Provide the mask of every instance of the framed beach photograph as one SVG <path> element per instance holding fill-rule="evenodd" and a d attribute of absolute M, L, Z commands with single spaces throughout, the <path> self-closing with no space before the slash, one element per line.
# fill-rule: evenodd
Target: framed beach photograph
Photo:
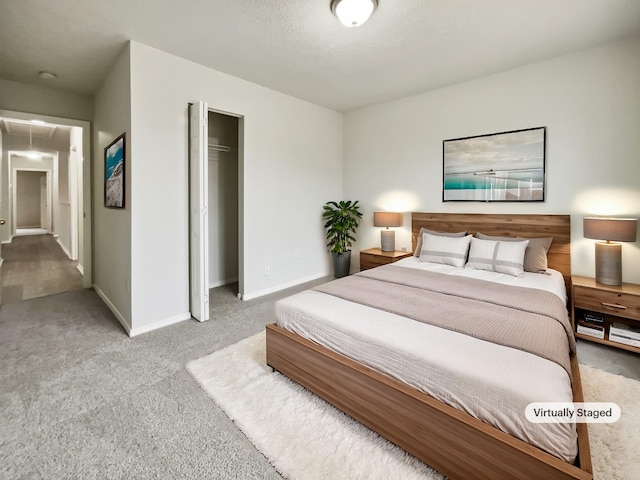
<path fill-rule="evenodd" d="M 125 148 L 125 132 L 112 142 L 105 148 L 105 166 L 104 203 L 105 207 L 114 208 L 124 208 L 125 204 L 125 163 L 126 159 Z"/>
<path fill-rule="evenodd" d="M 546 127 L 533 128 L 447 140 L 443 140 L 443 202 L 452 201 L 504 202 L 536 202 L 545 200 L 545 185 Z"/>

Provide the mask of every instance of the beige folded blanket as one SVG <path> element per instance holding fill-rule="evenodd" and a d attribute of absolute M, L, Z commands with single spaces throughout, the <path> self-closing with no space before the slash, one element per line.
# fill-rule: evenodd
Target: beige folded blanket
<path fill-rule="evenodd" d="M 314 290 L 433 325 L 534 354 L 554 362 L 563 367 L 571 378 L 570 353 L 576 350 L 575 341 L 564 304 L 556 295 L 542 290 L 498 284 L 488 281 L 431 272 L 391 265 L 387 265 L 349 276 L 318 286 Z"/>

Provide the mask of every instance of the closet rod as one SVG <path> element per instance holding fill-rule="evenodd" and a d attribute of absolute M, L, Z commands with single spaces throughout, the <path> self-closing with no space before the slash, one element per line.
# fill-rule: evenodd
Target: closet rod
<path fill-rule="evenodd" d="M 224 145 L 208 145 L 208 150 L 218 151 L 225 152 L 229 152 L 231 149 L 231 147 Z"/>

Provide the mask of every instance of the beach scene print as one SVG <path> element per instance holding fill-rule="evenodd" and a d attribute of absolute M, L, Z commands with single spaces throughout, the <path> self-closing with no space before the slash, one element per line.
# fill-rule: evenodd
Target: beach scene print
<path fill-rule="evenodd" d="M 443 201 L 544 201 L 545 127 L 443 141 L 443 164 L 444 172 Z"/>
<path fill-rule="evenodd" d="M 106 149 L 105 156 L 105 207 L 115 207 L 120 208 L 124 207 L 124 137 L 122 136 Z"/>

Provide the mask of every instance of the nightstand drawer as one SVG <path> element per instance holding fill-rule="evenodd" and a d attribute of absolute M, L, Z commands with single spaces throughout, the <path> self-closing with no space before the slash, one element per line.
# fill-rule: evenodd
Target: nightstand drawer
<path fill-rule="evenodd" d="M 388 252 L 384 252 L 379 248 L 371 248 L 360 252 L 360 267 L 361 271 L 377 267 L 383 265 L 394 263 L 404 258 L 411 256 L 411 252 L 394 251 Z"/>
<path fill-rule="evenodd" d="M 575 307 L 619 316 L 631 319 L 640 320 L 640 296 L 579 286 L 574 286 L 574 303 Z"/>
<path fill-rule="evenodd" d="M 393 259 L 384 256 L 371 254 L 361 254 L 361 262 L 362 262 L 372 266 L 369 268 L 373 268 L 375 266 L 385 265 L 393 262 Z"/>

